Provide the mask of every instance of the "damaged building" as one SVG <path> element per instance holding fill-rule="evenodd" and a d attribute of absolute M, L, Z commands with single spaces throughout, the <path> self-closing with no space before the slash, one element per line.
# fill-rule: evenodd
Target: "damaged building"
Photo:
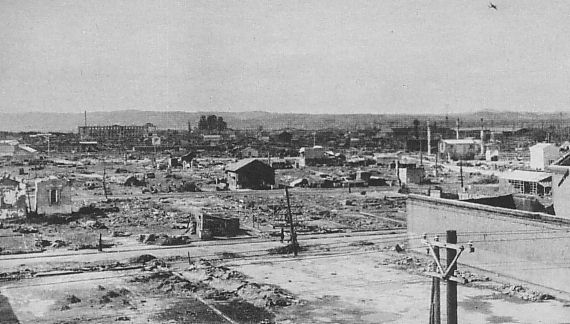
<path fill-rule="evenodd" d="M 39 215 L 68 214 L 72 213 L 72 196 L 71 185 L 68 180 L 60 179 L 53 177 L 45 179 L 40 179 L 36 180 L 34 197 L 31 210 L 35 213 Z"/>
<path fill-rule="evenodd" d="M 195 216 L 196 228 L 196 232 L 199 238 L 204 239 L 210 239 L 216 236 L 225 236 L 230 237 L 238 235 L 240 226 L 239 223 L 239 218 L 230 217 L 219 215 L 212 215 L 204 213 L 196 213 Z"/>
<path fill-rule="evenodd" d="M 415 164 L 411 164 L 397 163 L 397 172 L 398 178 L 401 184 L 420 184 L 424 181 L 425 175 L 425 170 L 423 166 L 418 166 Z"/>
<path fill-rule="evenodd" d="M 6 219 L 26 216 L 27 210 L 27 204 L 26 185 L 18 181 L 8 177 L 3 177 L 0 181 L 0 219 Z"/>

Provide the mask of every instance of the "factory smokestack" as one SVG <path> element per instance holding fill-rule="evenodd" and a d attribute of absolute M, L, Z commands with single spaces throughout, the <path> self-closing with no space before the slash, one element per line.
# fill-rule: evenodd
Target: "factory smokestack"
<path fill-rule="evenodd" d="M 459 126 L 459 122 L 460 124 L 459 117 L 456 122 L 456 139 L 459 139 L 459 131 L 460 133 Z"/>
<path fill-rule="evenodd" d="M 481 143 L 480 145 L 481 155 L 484 155 L 484 129 L 483 118 L 481 118 L 481 128 L 480 135 Z"/>
<path fill-rule="evenodd" d="M 430 125 L 428 120 L 427 125 L 427 154 L 430 155 L 431 155 L 431 130 Z"/>

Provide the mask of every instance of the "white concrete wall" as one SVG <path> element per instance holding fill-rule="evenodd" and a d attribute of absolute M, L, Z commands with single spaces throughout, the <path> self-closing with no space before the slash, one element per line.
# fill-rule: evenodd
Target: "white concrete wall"
<path fill-rule="evenodd" d="M 553 144 L 546 146 L 533 146 L 529 148 L 530 152 L 530 168 L 532 169 L 543 170 L 549 165 L 560 157 L 559 148 Z"/>
<path fill-rule="evenodd" d="M 445 230 L 456 230 L 460 245 L 472 240 L 475 247 L 475 253 L 462 253 L 459 263 L 479 268 L 523 281 L 526 281 L 553 289 L 570 292 L 570 233 L 570 220 L 566 220 L 550 215 L 518 211 L 503 208 L 493 207 L 458 201 L 415 195 L 410 195 L 407 204 L 407 226 L 410 247 L 416 251 L 426 253 L 420 238 L 425 232 L 430 238 L 437 234 L 445 241 Z"/>

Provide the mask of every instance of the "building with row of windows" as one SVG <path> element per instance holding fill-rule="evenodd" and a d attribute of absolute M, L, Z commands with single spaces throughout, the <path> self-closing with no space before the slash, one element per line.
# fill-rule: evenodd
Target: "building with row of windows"
<path fill-rule="evenodd" d="M 126 126 L 124 125 L 96 126 L 79 126 L 78 128 L 80 139 L 83 141 L 99 141 L 97 142 L 116 141 L 131 142 L 141 140 L 150 136 L 157 131 L 156 126 L 151 123 L 147 123 L 141 126 L 133 125 Z"/>

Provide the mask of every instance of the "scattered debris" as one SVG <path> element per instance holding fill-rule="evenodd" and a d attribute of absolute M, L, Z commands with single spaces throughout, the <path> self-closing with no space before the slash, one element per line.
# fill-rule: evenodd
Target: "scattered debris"
<path fill-rule="evenodd" d="M 555 299 L 555 297 L 549 294 L 535 291 L 527 289 L 520 285 L 503 285 L 500 291 L 503 295 L 506 295 L 519 298 L 523 300 L 536 302 L 537 301 L 542 301 Z"/>

